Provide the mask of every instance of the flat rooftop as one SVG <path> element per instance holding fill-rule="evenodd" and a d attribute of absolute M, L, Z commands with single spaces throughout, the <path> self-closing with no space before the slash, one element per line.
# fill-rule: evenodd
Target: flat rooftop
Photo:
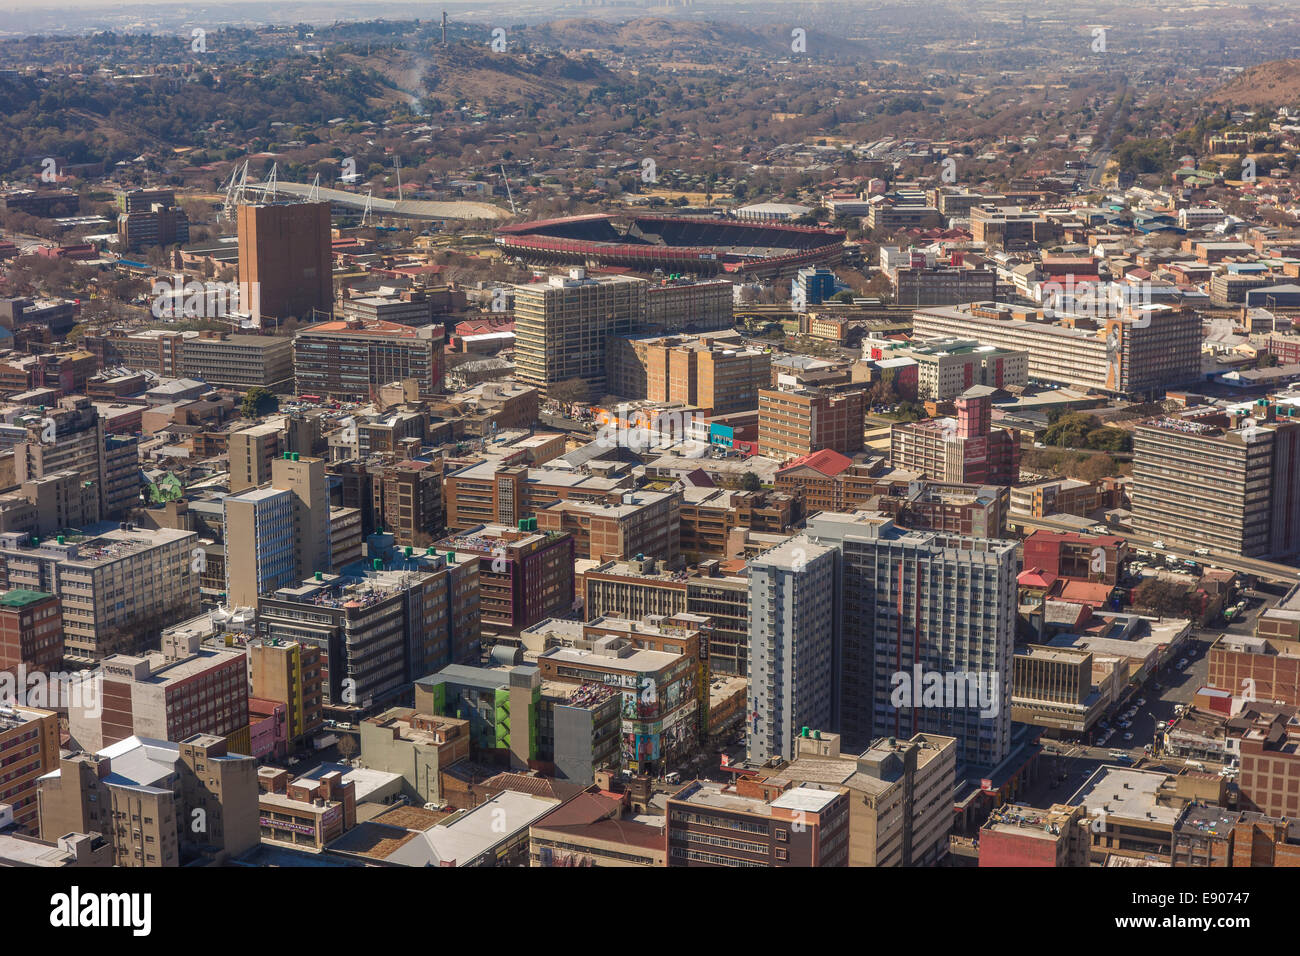
<path fill-rule="evenodd" d="M 720 784 L 703 781 L 698 781 L 672 799 L 690 804 L 714 809 L 771 817 L 773 807 L 793 811 L 820 812 L 840 795 L 837 791 L 801 786 L 787 790 L 769 803 L 761 798 L 741 796 Z"/>
<path fill-rule="evenodd" d="M 1104 812 L 1107 816 L 1172 827 L 1181 816 L 1182 810 L 1156 803 L 1156 794 L 1169 777 L 1164 773 L 1123 768 L 1112 766 L 1103 766 L 1097 770 L 1069 800 L 1070 805 L 1085 805 L 1090 818 Z"/>

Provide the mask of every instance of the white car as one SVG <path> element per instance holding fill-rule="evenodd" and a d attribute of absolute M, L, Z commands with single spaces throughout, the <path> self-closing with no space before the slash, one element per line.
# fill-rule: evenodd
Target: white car
<path fill-rule="evenodd" d="M 1126 733 L 1122 735 L 1124 740 L 1128 741 L 1133 739 L 1133 733 Z"/>
<path fill-rule="evenodd" d="M 1156 540 L 1152 542 L 1152 547 L 1162 550 L 1165 548 L 1165 543 L 1161 540 Z"/>

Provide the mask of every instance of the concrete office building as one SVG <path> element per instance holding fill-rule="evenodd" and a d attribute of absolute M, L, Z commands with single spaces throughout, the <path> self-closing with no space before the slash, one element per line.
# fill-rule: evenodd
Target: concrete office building
<path fill-rule="evenodd" d="M 572 535 L 522 528 L 517 530 L 500 525 L 482 525 L 444 539 L 435 545 L 436 550 L 454 554 L 457 563 L 477 562 L 482 623 L 484 627 L 499 633 L 516 633 L 550 616 L 568 613 L 574 606 L 574 561 L 576 557 Z"/>
<path fill-rule="evenodd" d="M 113 847 L 114 866 L 147 868 L 192 865 L 221 865 L 258 845 L 258 792 L 256 759 L 229 752 L 225 739 L 200 733 L 178 743 L 131 737 L 95 754 L 81 753 L 61 758 L 56 771 L 42 778 L 38 789 L 42 840 L 51 841 L 70 832 L 99 832 Z"/>
<path fill-rule="evenodd" d="M 839 735 L 815 729 L 796 737 L 796 758 L 771 771 L 772 776 L 806 786 L 849 791 L 849 866 L 885 867 L 934 865 L 948 855 L 948 839 L 953 824 L 952 803 L 956 779 L 956 739 L 936 734 L 917 734 L 909 739 L 881 738 L 859 756 L 841 753 Z"/>
<path fill-rule="evenodd" d="M 316 571 L 328 571 L 332 565 L 328 498 L 325 488 L 325 461 L 287 452 L 272 461 L 271 485 L 223 498 L 225 520 L 227 599 L 235 606 L 254 606 L 259 595 L 297 584 Z"/>
<path fill-rule="evenodd" d="M 543 680 L 540 705 L 539 736 L 539 755 L 552 764 L 555 778 L 586 786 L 592 782 L 602 769 L 615 770 L 620 767 L 622 752 L 622 695 L 605 684 L 585 684 L 575 687 L 572 683 Z"/>
<path fill-rule="evenodd" d="M 365 720 L 359 725 L 361 742 L 360 764 L 366 768 L 401 774 L 403 792 L 416 804 L 443 803 L 441 776 L 444 769 L 471 756 L 469 721 L 437 714 L 418 713 L 414 708 L 396 707 Z"/>
<path fill-rule="evenodd" d="M 292 339 L 287 336 L 246 335 L 214 330 L 177 332 L 165 329 L 153 329 L 129 333 L 117 328 L 104 335 L 86 335 L 84 346 L 94 354 L 101 368 L 125 367 L 140 371 L 152 371 L 163 377 L 193 377 L 216 387 L 246 388 L 260 386 L 284 392 L 293 386 Z"/>
<path fill-rule="evenodd" d="M 237 218 L 239 257 L 238 280 L 256 291 L 254 321 L 269 327 L 290 318 L 313 319 L 318 312 L 329 316 L 333 309 L 333 268 L 331 242 L 330 204 L 325 202 L 243 204 L 238 207 Z"/>
<path fill-rule="evenodd" d="M 455 470 L 446 476 L 443 483 L 447 527 L 455 532 L 482 524 L 499 524 L 515 526 L 520 519 L 526 518 L 557 502 L 572 500 L 615 504 L 620 502 L 623 494 L 635 490 L 635 483 L 630 475 L 589 474 L 567 469 L 531 468 L 523 464 L 510 464 L 508 459 L 494 459 Z"/>
<path fill-rule="evenodd" d="M 749 563 L 750 622 L 747 751 L 750 762 L 763 763 L 776 757 L 788 760 L 795 756 L 795 739 L 804 727 L 837 727 L 841 718 L 837 676 L 841 667 L 838 638 L 841 625 L 838 592 L 838 555 L 834 548 L 817 544 L 806 535 L 799 535 L 765 552 Z"/>
<path fill-rule="evenodd" d="M 270 593 L 299 581 L 298 541 L 294 528 L 292 495 L 288 490 L 264 487 L 229 496 L 223 499 L 225 546 L 226 600 L 237 606 L 254 606 L 259 595 Z"/>
<path fill-rule="evenodd" d="M 1093 682 L 1093 652 L 1075 648 L 1029 645 L 1018 648 L 1013 661 L 1012 717 L 1015 721 L 1047 728 L 1050 736 L 1077 739 L 1097 722 L 1111 702 L 1110 696 L 1101 694 Z"/>
<path fill-rule="evenodd" d="M 80 749 L 97 751 L 132 736 L 178 741 L 200 733 L 226 738 L 249 727 L 247 659 L 242 649 L 203 647 L 201 630 L 181 626 L 164 632 L 161 651 L 142 656 L 115 654 L 105 658 L 91 679 L 98 685 L 95 696 L 72 700 L 68 709 L 68 731 Z"/>
<path fill-rule="evenodd" d="M 180 348 L 183 375 L 200 379 L 210 385 L 243 389 L 259 386 L 286 393 L 293 387 L 293 340 L 287 336 L 242 335 L 206 330 L 195 337 L 183 339 Z"/>
<path fill-rule="evenodd" d="M 384 466 L 373 481 L 374 515 L 385 531 L 393 535 L 398 546 L 424 549 L 434 542 L 444 530 L 444 513 L 441 468 L 435 463 L 407 460 Z"/>
<path fill-rule="evenodd" d="M 85 482 L 77 472 L 69 470 L 60 472 L 49 472 L 41 477 L 24 481 L 18 491 L 0 497 L 0 529 L 7 531 L 26 531 L 38 536 L 52 534 L 70 529 L 88 527 L 99 521 L 100 501 L 97 487 L 92 483 Z"/>
<path fill-rule="evenodd" d="M 605 562 L 583 574 L 586 616 L 589 621 L 604 616 L 617 616 L 632 620 L 689 613 L 709 618 L 712 622 L 705 651 L 710 674 L 745 676 L 748 672 L 749 646 L 749 579 L 743 576 L 721 573 L 717 560 L 702 562 L 695 571 L 666 569 L 657 559 L 646 557 L 624 562 Z"/>
<path fill-rule="evenodd" d="M 49 592 L 62 598 L 65 656 L 80 662 L 94 662 L 114 653 L 136 651 L 163 628 L 194 616 L 199 611 L 199 577 L 192 565 L 198 534 L 166 528 L 150 531 L 129 526 L 105 530 L 100 525 L 82 533 L 34 542 L 28 534 L 0 533 L 0 586 Z"/>
<path fill-rule="evenodd" d="M 928 340 L 907 349 L 890 350 L 889 358 L 911 357 L 918 365 L 917 398 L 940 401 L 951 401 L 973 386 L 980 385 L 997 389 L 1026 385 L 1028 378 L 1029 356 L 1025 353 L 984 345 L 973 339 Z"/>
<path fill-rule="evenodd" d="M 843 791 L 792 785 L 788 781 L 738 779 L 733 787 L 695 780 L 669 798 L 667 808 L 668 866 L 698 867 L 841 867 L 849 865 L 849 796 Z"/>
<path fill-rule="evenodd" d="M 396 381 L 413 380 L 419 399 L 433 399 L 443 388 L 445 333 L 440 325 L 416 328 L 391 322 L 351 318 L 340 321 L 326 322 L 300 330 L 293 339 L 296 392 L 355 402 L 373 401 L 380 387 Z"/>
<path fill-rule="evenodd" d="M 695 280 L 683 277 L 674 278 L 670 277 L 651 282 L 645 293 L 644 327 L 669 331 L 687 330 L 694 332 L 728 329 L 733 325 L 733 285 L 729 280 L 719 279 Z"/>
<path fill-rule="evenodd" d="M 761 388 L 758 392 L 758 432 L 759 454 L 782 461 L 827 449 L 851 456 L 861 451 L 863 446 L 867 394 L 859 388 L 833 389 L 781 386 L 777 388 Z"/>
<path fill-rule="evenodd" d="M 320 648 L 314 645 L 295 641 L 282 641 L 274 638 L 249 641 L 247 646 L 250 697 L 285 704 L 286 723 L 284 737 L 289 744 L 300 746 L 323 726 L 324 682 L 324 666 Z"/>
<path fill-rule="evenodd" d="M 474 751 L 506 763 L 513 769 L 525 769 L 539 757 L 540 711 L 542 680 L 539 667 L 531 665 L 500 666 L 487 668 L 454 664 L 414 681 L 414 708 L 417 713 L 449 716 L 468 721 L 471 744 Z"/>
<path fill-rule="evenodd" d="M 620 353 L 625 359 L 611 388 L 623 397 L 667 403 L 676 402 L 697 408 L 706 416 L 751 410 L 757 407 L 759 386 L 770 379 L 770 354 L 744 347 L 743 342 L 708 336 L 675 336 L 628 343 L 630 354 Z"/>
<path fill-rule="evenodd" d="M 398 580 L 409 586 L 408 619 L 411 625 L 408 666 L 412 676 L 429 672 L 452 663 L 479 661 L 481 651 L 481 615 L 479 561 L 459 561 L 454 553 L 437 551 L 431 547 L 420 553 L 411 548 L 395 548 L 391 534 L 374 534 L 367 539 L 368 559 L 344 570 L 352 576 Z"/>
<path fill-rule="evenodd" d="M 572 537 L 575 556 L 595 560 L 613 560 L 640 555 L 649 555 L 671 561 L 680 556 L 682 491 L 635 490 L 622 493 L 617 503 L 573 500 L 559 501 L 537 512 L 535 524 L 544 534 L 568 534 Z"/>
<path fill-rule="evenodd" d="M 810 600 L 822 603 L 834 597 L 842 629 L 838 725 L 825 721 L 810 726 L 838 726 L 846 741 L 870 741 L 881 736 L 903 737 L 923 732 L 956 736 L 961 766 L 994 768 L 1010 753 L 1012 661 L 1015 632 L 1018 562 L 1015 541 L 963 537 L 933 532 L 902 531 L 882 513 L 860 512 L 853 514 L 821 513 L 808 520 L 807 538 L 822 548 L 834 549 L 840 563 L 840 582 Z"/>
<path fill-rule="evenodd" d="M 58 766 L 60 733 L 58 716 L 54 711 L 14 705 L 14 701 L 0 701 L 0 767 L 5 768 L 0 777 L 0 804 L 9 807 L 12 822 L 25 833 L 36 834 L 39 829 L 38 806 L 38 780 Z"/>
<path fill-rule="evenodd" d="M 59 669 L 63 658 L 63 632 L 61 602 L 55 595 L 45 592 L 16 589 L 0 593 L 0 673 L 18 674 L 21 667 L 29 673 L 49 673 Z M 0 700 L 1 705 L 9 702 Z"/>
<path fill-rule="evenodd" d="M 331 562 L 329 571 L 337 573 L 347 566 L 361 560 L 364 556 L 363 551 L 364 539 L 361 513 L 359 509 L 330 507 L 330 519 Z"/>
<path fill-rule="evenodd" d="M 296 586 L 283 587 L 258 599 L 258 633 L 265 639 L 292 640 L 317 647 L 321 653 L 326 709 L 337 713 L 362 711 L 399 695 L 424 663 L 451 657 L 450 621 L 457 617 L 447 611 L 449 599 L 446 576 L 414 569 L 408 572 L 373 570 L 365 578 L 320 573 Z"/>
<path fill-rule="evenodd" d="M 912 318 L 916 339 L 977 339 L 981 344 L 1028 355 L 1029 379 L 1125 396 L 1161 392 L 1166 388 L 1195 380 L 1200 376 L 1201 320 L 1193 310 L 1154 304 L 1123 316 L 1090 318 L 1065 314 L 1048 317 L 1044 311 L 991 302 L 974 302 L 955 306 L 917 309 Z"/>
<path fill-rule="evenodd" d="M 141 474 L 139 452 L 139 438 L 135 435 L 111 434 L 105 437 L 103 463 L 100 484 L 100 512 L 103 519 L 113 520 L 126 516 L 131 508 L 138 506 L 143 486 Z"/>
<path fill-rule="evenodd" d="M 1015 432 L 991 427 L 991 388 L 977 385 L 963 392 L 956 401 L 956 417 L 893 424 L 890 433 L 890 463 L 894 468 L 914 472 L 937 481 L 964 484 L 1010 486 L 1019 480 L 1020 440 Z"/>
<path fill-rule="evenodd" d="M 895 302 L 901 305 L 918 306 L 949 305 L 967 302 L 988 300 L 995 297 L 997 288 L 997 272 L 988 268 L 975 269 L 942 267 L 898 268 L 895 280 Z"/>
<path fill-rule="evenodd" d="M 1017 206 L 1001 206 L 989 204 L 972 206 L 969 211 L 970 226 L 974 243 L 984 244 L 989 249 L 1003 248 L 1007 249 L 1026 248 L 1032 245 L 1050 245 L 1060 241 L 1063 230 L 1059 223 L 1047 218 L 1037 211 L 1023 209 Z"/>
<path fill-rule="evenodd" d="M 231 432 L 228 439 L 229 490 L 232 495 L 270 483 L 272 476 L 272 462 L 280 455 L 281 429 L 272 424 L 259 424 Z"/>
<path fill-rule="evenodd" d="M 82 482 L 88 482 L 96 489 L 100 515 L 106 515 L 103 493 L 105 470 L 105 435 L 103 421 L 89 398 L 82 396 L 67 396 L 58 400 L 58 406 L 18 420 L 28 431 L 27 437 L 14 446 L 15 480 L 20 483 L 58 472 L 71 471 L 76 473 Z M 48 425 L 53 422 L 52 436 Z"/>
<path fill-rule="evenodd" d="M 537 657 L 542 680 L 565 684 L 603 686 L 620 695 L 622 710 L 621 741 L 621 766 L 634 772 L 653 774 L 678 766 L 693 751 L 699 738 L 701 689 L 698 634 L 693 634 L 675 649 L 647 650 L 639 633 L 593 633 L 573 641 L 571 646 L 553 646 Z"/>
<path fill-rule="evenodd" d="M 1300 417 L 1293 417 L 1294 409 L 1273 406 L 1263 399 L 1245 415 L 1226 415 L 1216 409 L 1203 409 L 1142 422 L 1134 431 L 1131 497 L 1134 532 L 1163 540 L 1168 546 L 1192 549 L 1199 547 L 1255 558 L 1283 558 L 1300 552 Z"/>
<path fill-rule="evenodd" d="M 343 302 L 343 318 L 356 318 L 366 321 L 380 321 L 418 327 L 433 323 L 435 312 L 435 302 L 422 290 L 382 290 L 376 294 L 345 298 Z"/>
<path fill-rule="evenodd" d="M 577 378 L 585 384 L 591 397 L 603 395 L 607 387 L 606 364 L 606 339 L 631 334 L 646 314 L 646 281 L 632 277 L 588 277 L 584 268 L 572 268 L 567 276 L 551 276 L 547 281 L 515 286 L 516 354 L 517 379 L 546 393 L 555 386 Z"/>
<path fill-rule="evenodd" d="M 171 203 L 155 202 L 147 209 L 121 213 L 117 217 L 118 248 L 129 252 L 152 246 L 184 245 L 189 243 L 190 234 L 188 217 L 184 209 Z"/>

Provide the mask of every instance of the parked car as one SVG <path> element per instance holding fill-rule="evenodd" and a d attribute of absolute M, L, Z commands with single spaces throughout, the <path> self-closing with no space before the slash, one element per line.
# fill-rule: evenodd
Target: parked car
<path fill-rule="evenodd" d="M 1145 698 L 1138 698 L 1135 703 L 1139 706 L 1145 706 L 1147 702 Z"/>
<path fill-rule="evenodd" d="M 1183 658 L 1178 661 L 1176 666 L 1181 669 L 1185 668 L 1189 662 L 1187 658 Z"/>
<path fill-rule="evenodd" d="M 1166 547 L 1164 542 L 1161 540 L 1156 540 L 1152 542 L 1152 547 L 1162 550 Z"/>
<path fill-rule="evenodd" d="M 1130 732 L 1131 733 L 1125 733 L 1122 735 L 1124 740 L 1132 740 L 1134 735 Z"/>

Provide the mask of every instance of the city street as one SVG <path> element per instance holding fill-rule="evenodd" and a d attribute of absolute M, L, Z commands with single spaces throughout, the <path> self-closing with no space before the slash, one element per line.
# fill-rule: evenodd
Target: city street
<path fill-rule="evenodd" d="M 1154 744 L 1157 723 L 1173 719 L 1176 705 L 1190 703 L 1197 689 L 1205 684 L 1208 672 L 1207 650 L 1220 631 L 1194 631 L 1183 651 L 1187 665 L 1179 670 L 1176 666 L 1181 657 L 1174 659 L 1173 666 L 1162 669 L 1130 698 L 1127 705 L 1121 705 L 1121 713 L 1104 717 L 1116 731 L 1105 746 L 1044 741 L 1043 772 L 1038 782 L 1019 801 L 1042 807 L 1067 800 L 1100 765 L 1118 763 L 1110 754 L 1121 751 L 1127 753 L 1135 765 L 1147 756 L 1143 747 Z M 1134 706 L 1138 708 L 1127 728 L 1121 727 L 1122 712 Z M 1131 734 L 1133 739 L 1125 740 L 1123 734 Z"/>

